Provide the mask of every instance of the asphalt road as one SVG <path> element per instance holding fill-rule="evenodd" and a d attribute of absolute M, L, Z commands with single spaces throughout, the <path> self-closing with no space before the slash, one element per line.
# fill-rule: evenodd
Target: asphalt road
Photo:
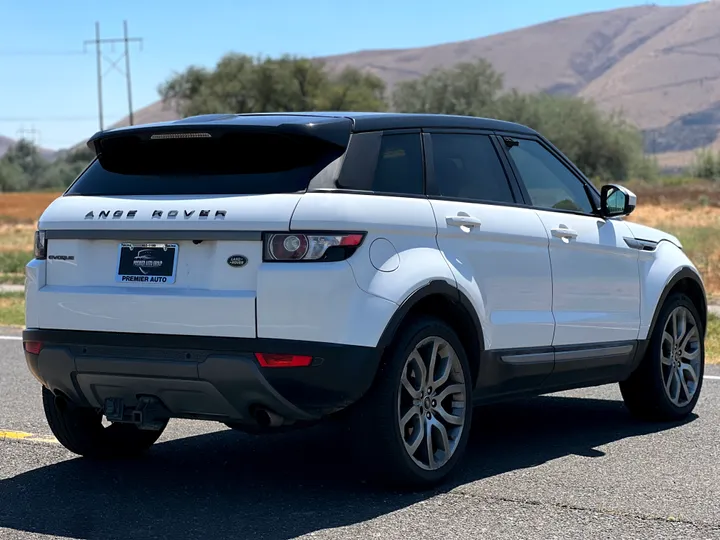
<path fill-rule="evenodd" d="M 720 369 L 708 369 L 707 374 L 719 378 L 706 380 L 696 415 L 681 425 L 657 425 L 635 422 L 626 414 L 615 386 L 560 394 L 477 411 L 470 445 L 461 470 L 451 483 L 428 494 L 399 494 L 372 488 L 355 472 L 339 430 L 324 426 L 301 432 L 262 437 L 245 436 L 211 423 L 172 421 L 165 435 L 143 460 L 101 464 L 79 459 L 52 441 L 41 410 L 38 385 L 26 369 L 19 341 L 0 340 L 0 430 L 30 432 L 41 440 L 0 440 L 0 539 L 54 538 L 133 539 L 156 538 L 213 539 L 358 538 L 406 539 L 631 538 L 720 539 Z"/>

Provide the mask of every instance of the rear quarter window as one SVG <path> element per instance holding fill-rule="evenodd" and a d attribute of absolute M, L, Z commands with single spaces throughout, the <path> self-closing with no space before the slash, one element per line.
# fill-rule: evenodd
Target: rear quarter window
<path fill-rule="evenodd" d="M 372 190 L 377 193 L 388 193 L 418 195 L 423 194 L 423 157 L 420 137 L 420 133 L 410 133 L 406 134 L 385 134 L 382 138 L 373 180 Z"/>

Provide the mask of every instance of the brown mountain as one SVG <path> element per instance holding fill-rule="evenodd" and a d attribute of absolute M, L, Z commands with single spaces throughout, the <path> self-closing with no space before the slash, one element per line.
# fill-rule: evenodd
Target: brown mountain
<path fill-rule="evenodd" d="M 585 96 L 593 99 L 606 110 L 622 110 L 627 117 L 646 133 L 648 151 L 657 152 L 660 163 L 667 166 L 687 165 L 698 148 L 710 145 L 720 148 L 720 2 L 715 0 L 686 6 L 664 7 L 649 5 L 580 15 L 473 40 L 420 48 L 396 50 L 372 50 L 322 58 L 331 70 L 352 66 L 376 73 L 391 87 L 398 82 L 423 75 L 435 68 L 448 67 L 458 62 L 484 57 L 505 75 L 505 87 L 527 91 L 541 91 Z M 176 118 L 172 109 L 158 102 L 137 112 L 136 123 Z M 127 124 L 125 119 L 116 125 Z"/>

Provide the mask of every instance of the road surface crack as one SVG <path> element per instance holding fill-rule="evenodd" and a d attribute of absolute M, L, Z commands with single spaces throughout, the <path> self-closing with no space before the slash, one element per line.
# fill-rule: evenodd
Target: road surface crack
<path fill-rule="evenodd" d="M 633 519 L 650 522 L 663 523 L 675 523 L 689 525 L 699 529 L 714 531 L 720 531 L 720 523 L 712 523 L 671 516 L 659 516 L 634 512 L 626 512 L 621 510 L 605 508 L 598 508 L 559 502 L 543 501 L 521 498 L 515 498 L 492 495 L 481 495 L 463 490 L 453 490 L 447 495 L 481 499 L 491 502 L 501 502 L 531 506 L 550 507 L 565 510 L 593 513 L 603 515 Z"/>

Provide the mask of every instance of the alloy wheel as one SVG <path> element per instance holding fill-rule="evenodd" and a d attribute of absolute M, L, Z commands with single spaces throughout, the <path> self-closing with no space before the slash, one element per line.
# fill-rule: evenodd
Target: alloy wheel
<path fill-rule="evenodd" d="M 452 458 L 465 428 L 465 424 L 467 400 L 465 378 L 460 359 L 451 345 L 445 339 L 435 336 L 422 339 L 408 356 L 402 371 L 398 400 L 397 417 L 406 452 L 419 467 L 425 470 L 436 470 L 442 467 Z"/>
<path fill-rule="evenodd" d="M 666 394 L 674 405 L 678 407 L 683 407 L 690 403 L 697 392 L 701 362 L 701 352 L 700 331 L 692 314 L 686 307 L 680 306 L 672 311 L 666 323 L 662 338 L 661 351 L 661 357 L 663 381 Z"/>

